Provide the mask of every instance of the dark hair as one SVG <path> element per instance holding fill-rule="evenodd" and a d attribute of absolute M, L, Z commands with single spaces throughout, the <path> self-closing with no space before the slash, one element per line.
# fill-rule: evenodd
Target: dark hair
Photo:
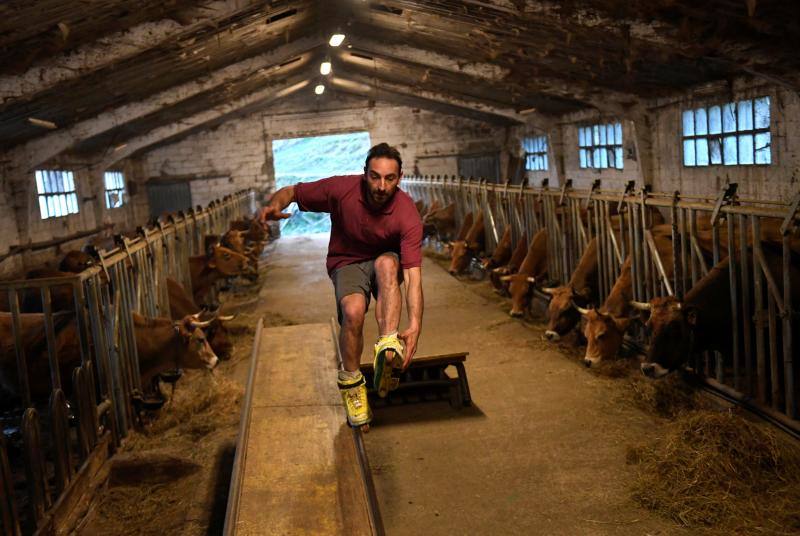
<path fill-rule="evenodd" d="M 395 147 L 391 146 L 384 142 L 376 145 L 371 148 L 368 153 L 365 162 L 365 173 L 368 168 L 370 160 L 374 158 L 381 158 L 379 157 L 394 159 L 398 164 L 399 171 L 402 171 L 402 160 L 399 152 Z"/>

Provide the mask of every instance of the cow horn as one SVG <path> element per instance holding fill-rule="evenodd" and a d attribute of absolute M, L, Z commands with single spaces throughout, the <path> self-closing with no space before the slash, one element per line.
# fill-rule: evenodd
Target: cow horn
<path fill-rule="evenodd" d="M 221 321 L 232 321 L 236 316 L 235 314 L 233 315 L 217 316 L 217 319 Z"/>
<path fill-rule="evenodd" d="M 573 307 L 582 315 L 586 315 L 588 314 L 590 310 L 579 306 L 573 302 L 571 302 Z"/>
<path fill-rule="evenodd" d="M 554 295 L 557 289 L 553 287 L 542 287 L 540 290 L 545 293 L 550 295 Z"/>
<path fill-rule="evenodd" d="M 641 302 L 633 300 L 632 300 L 628 303 L 635 309 L 641 311 L 649 311 L 652 309 L 652 305 L 648 302 Z"/>
<path fill-rule="evenodd" d="M 503 266 L 492 269 L 493 273 L 508 273 L 509 271 L 508 267 L 506 266 Z"/>
<path fill-rule="evenodd" d="M 533 284 L 536 282 L 536 278 L 531 276 L 527 276 L 526 279 L 529 283 Z"/>
<path fill-rule="evenodd" d="M 511 280 L 512 278 L 513 280 L 513 275 L 505 275 L 500 277 L 500 281 L 506 282 Z"/>
<path fill-rule="evenodd" d="M 194 318 L 191 322 L 192 327 L 197 328 L 201 328 L 201 329 L 209 326 L 213 321 L 213 319 L 208 320 L 204 321 L 194 320 Z"/>
<path fill-rule="evenodd" d="M 681 302 L 677 302 L 675 305 L 675 308 L 680 311 L 681 309 L 682 311 L 682 304 Z"/>

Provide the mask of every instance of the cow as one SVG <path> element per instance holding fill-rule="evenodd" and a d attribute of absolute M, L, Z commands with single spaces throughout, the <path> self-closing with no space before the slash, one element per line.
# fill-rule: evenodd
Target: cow
<path fill-rule="evenodd" d="M 523 233 L 512 253 L 510 258 L 506 264 L 495 268 L 490 271 L 490 280 L 494 288 L 500 292 L 507 292 L 507 285 L 499 279 L 505 275 L 516 273 L 525 257 L 528 249 L 527 238 L 527 234 Z"/>
<path fill-rule="evenodd" d="M 624 335 L 632 320 L 632 308 L 630 304 L 633 292 L 631 268 L 632 263 L 631 257 L 627 256 L 623 264 L 619 275 L 605 301 L 599 309 L 576 307 L 585 319 L 584 334 L 587 340 L 587 347 L 584 359 L 584 364 L 590 367 L 600 361 L 613 358 L 621 347 Z M 652 232 L 655 246 L 661 258 L 667 277 L 671 277 L 673 265 L 672 257 L 673 247 L 668 233 L 671 228 L 667 225 L 653 227 Z"/>
<path fill-rule="evenodd" d="M 416 201 L 415 202 L 415 206 L 421 218 L 425 215 L 426 211 L 426 209 L 425 204 L 423 200 L 418 200 Z"/>
<path fill-rule="evenodd" d="M 176 322 L 166 318 L 148 318 L 132 312 L 135 339 L 138 352 L 140 373 L 142 377 L 142 385 L 149 385 L 157 374 L 178 368 L 214 368 L 218 362 L 218 358 L 210 347 L 202 328 L 207 326 L 209 322 L 200 322 L 196 315 L 189 315 Z M 48 352 L 44 328 L 44 314 L 20 314 L 31 397 L 38 400 L 46 400 L 51 391 Z M 70 377 L 73 369 L 81 364 L 80 342 L 74 315 L 70 313 L 54 314 L 55 350 L 58 360 L 62 386 L 68 395 L 71 389 Z M 16 356 L 12 334 L 12 317 L 10 313 L 0 313 L 0 388 L 11 397 L 19 396 Z"/>
<path fill-rule="evenodd" d="M 569 332 L 579 323 L 581 315 L 575 306 L 585 308 L 598 299 L 598 267 L 597 238 L 593 238 L 588 244 L 575 270 L 566 285 L 557 287 L 544 288 L 540 289 L 551 296 L 547 311 L 548 317 L 548 324 L 544 335 L 548 340 L 556 341 Z"/>
<path fill-rule="evenodd" d="M 439 207 L 437 201 L 434 201 L 429 210 L 423 218 L 423 232 L 425 236 L 434 236 L 439 240 L 444 242 L 451 240 L 454 236 L 456 231 L 455 214 L 455 203 L 451 203 L 445 207 Z"/>
<path fill-rule="evenodd" d="M 507 264 L 512 254 L 511 239 L 511 227 L 510 225 L 505 228 L 502 236 L 495 249 L 491 257 L 486 258 L 482 263 L 484 269 L 487 270 L 493 269 Z"/>
<path fill-rule="evenodd" d="M 485 237 L 484 218 L 483 211 L 478 211 L 477 215 L 464 238 L 454 241 L 452 247 L 452 259 L 448 270 L 451 275 L 456 275 L 466 270 L 472 258 L 478 257 L 485 247 Z"/>
<path fill-rule="evenodd" d="M 641 373 L 652 378 L 660 378 L 683 366 L 691 354 L 706 351 L 718 351 L 724 356 L 732 356 L 732 314 L 730 292 L 730 258 L 726 257 L 718 263 L 688 291 L 681 302 L 673 296 L 656 298 L 644 303 L 632 302 L 634 308 L 649 312 L 649 318 L 646 323 L 652 334 L 646 360 L 641 365 Z M 783 295 L 782 255 L 766 246 L 762 248 L 768 269 L 774 276 L 779 292 Z M 795 264 L 790 264 L 790 283 L 792 304 L 800 303 L 800 268 Z M 793 325 L 793 340 L 800 340 L 796 321 Z"/>
<path fill-rule="evenodd" d="M 222 360 L 229 360 L 233 346 L 229 339 L 227 330 L 223 324 L 227 321 L 233 320 L 234 316 L 221 316 L 216 312 L 205 314 L 206 312 L 196 305 L 190 293 L 177 281 L 168 277 L 167 282 L 170 310 L 170 315 L 173 320 L 179 320 L 185 317 L 198 315 L 201 319 L 205 316 L 209 316 L 210 324 L 204 330 L 210 345 L 215 354 Z"/>
<path fill-rule="evenodd" d="M 189 257 L 189 264 L 192 286 L 192 295 L 195 303 L 204 303 L 211 288 L 217 281 L 223 278 L 240 275 L 248 271 L 249 259 L 245 256 L 221 245 L 215 244 L 208 248 L 206 255 L 193 256 Z"/>
<path fill-rule="evenodd" d="M 83 251 L 75 250 L 71 250 L 66 253 L 60 262 L 58 268 L 63 272 L 79 273 L 89 268 L 98 264 L 96 259 L 91 255 Z"/>
<path fill-rule="evenodd" d="M 513 317 L 521 317 L 529 304 L 534 283 L 543 279 L 547 273 L 547 230 L 543 227 L 534 235 L 526 254 L 517 273 L 501 276 L 500 281 L 509 283 L 509 290 L 512 300 L 512 306 L 509 314 Z"/>

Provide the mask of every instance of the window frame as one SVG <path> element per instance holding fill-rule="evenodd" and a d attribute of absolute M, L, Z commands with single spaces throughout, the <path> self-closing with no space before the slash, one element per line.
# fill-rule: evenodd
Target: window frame
<path fill-rule="evenodd" d="M 529 136 L 523 137 L 523 147 L 525 154 L 525 171 L 544 172 L 549 171 L 549 163 L 548 159 L 549 149 L 549 142 L 547 133 L 542 135 Z M 533 167 L 528 167 L 530 162 Z"/>
<path fill-rule="evenodd" d="M 680 118 L 680 131 L 681 163 L 684 168 L 706 168 L 714 166 L 736 167 L 741 166 L 769 166 L 773 164 L 771 127 L 772 123 L 772 99 L 768 94 L 755 97 L 721 102 L 681 110 Z M 766 102 L 766 126 L 756 126 L 764 120 L 756 114 L 758 101 Z M 741 156 L 744 151 L 750 152 L 750 159 L 743 161 Z M 743 110 L 748 108 L 747 117 L 741 115 Z M 691 120 L 687 122 L 687 114 L 691 114 Z M 759 147 L 759 137 L 764 144 Z M 691 123 L 691 129 L 687 128 L 687 123 Z M 712 122 L 719 123 L 713 126 Z M 731 157 L 731 151 L 735 156 Z"/>
<path fill-rule="evenodd" d="M 112 210 L 124 207 L 126 203 L 126 196 L 127 192 L 126 188 L 124 172 L 115 170 L 109 170 L 104 172 L 103 178 L 104 180 L 104 192 L 105 206 L 107 210 Z M 110 193 L 115 192 L 119 193 L 120 204 L 115 206 L 110 206 Z M 109 188 L 108 180 L 109 176 L 121 179 L 116 188 Z"/>
<path fill-rule="evenodd" d="M 80 213 L 80 208 L 73 171 L 60 169 L 35 169 L 34 177 L 41 220 L 65 217 Z"/>
<path fill-rule="evenodd" d="M 578 161 L 580 169 L 611 170 L 624 170 L 623 132 L 621 120 L 611 122 L 578 125 Z M 613 143 L 607 142 L 612 133 L 614 138 Z"/>

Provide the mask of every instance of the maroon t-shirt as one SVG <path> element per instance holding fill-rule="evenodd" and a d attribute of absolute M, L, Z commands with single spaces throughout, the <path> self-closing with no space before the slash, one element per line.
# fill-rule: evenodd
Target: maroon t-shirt
<path fill-rule="evenodd" d="M 340 267 L 376 258 L 383 253 L 391 251 L 398 253 L 402 269 L 422 266 L 421 246 L 423 231 L 421 219 L 413 201 L 410 196 L 398 188 L 392 198 L 381 209 L 374 209 L 369 204 L 362 184 L 363 174 L 331 177 L 308 183 L 295 184 L 295 198 L 300 209 L 305 211 L 330 213 L 332 226 L 326 266 L 329 274 Z"/>

